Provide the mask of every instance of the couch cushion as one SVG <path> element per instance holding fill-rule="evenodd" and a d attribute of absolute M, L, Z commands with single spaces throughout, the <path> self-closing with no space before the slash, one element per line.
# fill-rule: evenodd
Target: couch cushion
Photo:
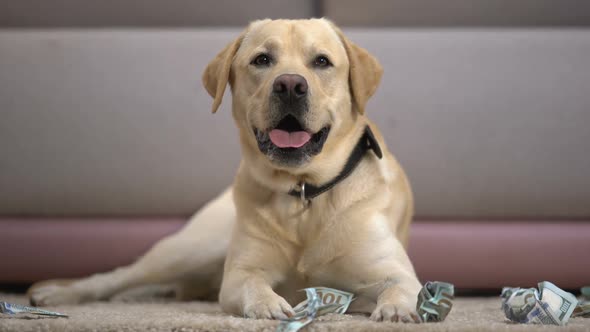
<path fill-rule="evenodd" d="M 369 105 L 369 116 L 374 117 L 386 133 L 390 148 L 406 167 L 415 190 L 418 215 L 429 216 L 557 217 L 561 216 L 578 217 L 590 215 L 590 153 L 590 129 L 590 103 L 588 66 L 590 57 L 590 30 L 547 29 L 529 30 L 449 30 L 410 31 L 374 30 L 359 31 L 350 36 L 374 53 L 383 64 L 385 71 L 380 89 Z"/>
<path fill-rule="evenodd" d="M 200 76 L 205 64 L 240 31 L 201 29 L 193 30 L 0 30 L 0 215 L 189 215 L 231 182 L 240 157 L 228 96 L 217 114 L 210 114 L 211 100 L 201 85 Z M 456 217 L 482 216 L 495 217 L 577 217 L 590 215 L 590 154 L 590 111 L 589 77 L 586 70 L 590 56 L 590 30 L 385 30 L 349 29 L 349 37 L 378 56 L 385 69 L 383 83 L 368 106 L 368 115 L 379 124 L 391 148 L 408 172 L 416 195 L 417 214 L 421 216 Z"/>
<path fill-rule="evenodd" d="M 0 214 L 53 215 L 188 215 L 231 182 L 240 158 L 235 129 L 230 113 L 229 98 L 216 115 L 211 114 L 211 98 L 202 86 L 201 73 L 207 63 L 238 32 L 188 31 L 94 31 L 5 31 L 0 33 L 0 109 L 2 113 L 0 124 Z"/>

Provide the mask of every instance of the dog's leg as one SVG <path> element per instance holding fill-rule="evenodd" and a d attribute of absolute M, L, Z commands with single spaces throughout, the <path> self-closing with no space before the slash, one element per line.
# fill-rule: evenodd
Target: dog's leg
<path fill-rule="evenodd" d="M 227 257 L 219 299 L 222 309 L 226 312 L 250 318 L 283 319 L 294 314 L 290 304 L 273 290 L 279 283 L 285 281 L 288 271 L 291 267 L 294 257 L 288 257 L 293 251 L 287 243 L 268 241 L 267 234 L 255 230 L 250 227 L 237 224 Z"/>
<path fill-rule="evenodd" d="M 377 255 L 367 255 L 359 258 L 365 260 L 365 264 L 351 264 L 357 270 L 344 272 L 346 268 L 341 267 L 342 275 L 354 276 L 347 283 L 357 299 L 350 305 L 349 312 L 371 313 L 371 319 L 376 321 L 411 322 L 417 323 L 421 321 L 416 312 L 417 297 L 421 287 L 410 262 L 400 242 L 395 238 L 395 251 L 388 253 L 381 252 Z"/>
<path fill-rule="evenodd" d="M 178 232 L 159 241 L 143 256 L 136 262 L 128 266 L 118 268 L 110 272 L 97 274 L 67 283 L 60 283 L 44 282 L 34 286 L 29 290 L 30 302 L 35 305 L 47 305 L 70 304 L 106 299 L 119 292 L 131 288 L 148 284 L 161 284 L 181 282 L 186 283 L 186 279 L 202 280 L 210 278 L 217 279 L 221 271 L 229 243 L 229 235 L 235 221 L 235 210 L 232 200 L 231 188 L 207 205 L 193 217 L 185 227 Z"/>
<path fill-rule="evenodd" d="M 388 217 L 378 213 L 373 215 L 371 222 L 374 230 L 379 230 L 386 224 L 392 225 L 388 220 L 399 220 L 394 228 L 395 234 L 383 233 L 382 235 L 366 233 L 368 243 L 372 243 L 371 248 L 364 248 L 367 254 L 366 261 L 367 279 L 373 277 L 376 282 L 370 287 L 361 287 L 361 292 L 376 300 L 377 304 L 371 315 L 371 319 L 379 321 L 421 322 L 416 312 L 417 295 L 422 288 L 406 251 L 408 245 L 409 229 L 413 213 L 413 199 L 407 178 L 402 176 L 403 183 L 402 188 L 395 197 L 402 197 L 406 199 L 397 199 L 393 204 Z"/>
<path fill-rule="evenodd" d="M 359 262 L 359 271 L 365 271 L 360 273 L 359 280 L 372 280 L 355 286 L 359 287 L 353 293 L 377 302 L 372 311 L 371 320 L 380 321 L 421 322 L 416 312 L 417 296 L 421 287 L 409 258 L 400 240 L 392 234 L 386 237 L 381 236 L 380 241 L 375 238 L 370 242 L 372 248 L 364 248 L 370 250 L 359 250 L 366 253 L 363 262 Z M 373 218 L 378 224 L 380 216 Z"/>
<path fill-rule="evenodd" d="M 381 282 L 377 283 L 369 293 L 377 294 L 377 305 L 371 315 L 371 320 L 382 321 L 421 322 L 416 312 L 417 297 L 420 290 L 421 286 L 408 260 L 408 264 L 403 264 L 406 262 L 401 262 L 391 275 L 387 277 Z"/>

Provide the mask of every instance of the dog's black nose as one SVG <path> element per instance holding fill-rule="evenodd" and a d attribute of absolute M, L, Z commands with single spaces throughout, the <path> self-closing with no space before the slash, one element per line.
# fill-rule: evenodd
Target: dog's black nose
<path fill-rule="evenodd" d="M 279 97 L 282 102 L 289 104 L 293 103 L 305 97 L 307 94 L 308 87 L 306 79 L 303 76 L 295 74 L 282 74 L 276 78 L 273 84 L 273 93 Z"/>

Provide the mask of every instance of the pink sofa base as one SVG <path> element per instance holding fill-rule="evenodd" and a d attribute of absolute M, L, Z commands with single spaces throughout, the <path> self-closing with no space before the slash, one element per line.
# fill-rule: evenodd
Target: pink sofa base
<path fill-rule="evenodd" d="M 549 280 L 563 288 L 574 289 L 590 283 L 590 266 L 586 264 L 590 250 L 590 223 L 574 221 L 432 221 L 419 221 L 413 223 L 409 253 L 421 281 L 438 280 L 454 283 L 457 288 L 482 289 L 498 288 L 504 286 L 534 286 L 538 281 Z M 38 280 L 51 278 L 78 277 L 97 272 L 107 271 L 115 267 L 131 263 L 161 238 L 176 231 L 184 225 L 185 218 L 138 219 L 94 219 L 0 218 L 0 283 L 32 282 Z"/>

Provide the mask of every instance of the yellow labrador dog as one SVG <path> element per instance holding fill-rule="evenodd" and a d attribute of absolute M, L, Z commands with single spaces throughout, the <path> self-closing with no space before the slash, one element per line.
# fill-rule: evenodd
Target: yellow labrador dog
<path fill-rule="evenodd" d="M 205 69 L 202 81 L 213 100 L 213 113 L 218 109 L 227 85 L 231 86 L 233 115 L 238 128 L 243 158 L 232 187 L 197 213 L 181 231 L 162 240 L 134 264 L 110 272 L 72 281 L 50 281 L 35 285 L 29 292 L 32 303 L 39 305 L 77 303 L 107 298 L 125 289 L 148 284 L 177 284 L 181 298 L 202 298 L 219 291 L 219 301 L 226 312 L 247 317 L 283 319 L 293 314 L 292 306 L 301 299 L 299 289 L 312 286 L 326 286 L 352 292 L 357 298 L 349 310 L 370 313 L 373 320 L 419 322 L 415 312 L 417 295 L 421 287 L 405 250 L 413 211 L 412 193 L 404 171 L 388 150 L 377 128 L 364 114 L 366 102 L 376 90 L 383 70 L 374 57 L 348 39 L 327 19 L 306 20 L 264 20 L 253 22 L 241 35 L 218 54 Z"/>

